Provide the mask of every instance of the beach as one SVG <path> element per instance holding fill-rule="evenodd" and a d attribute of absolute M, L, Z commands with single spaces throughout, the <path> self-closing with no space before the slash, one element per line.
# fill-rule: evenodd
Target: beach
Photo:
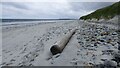
<path fill-rule="evenodd" d="M 5 66 L 90 66 L 102 64 L 105 62 L 111 62 L 113 66 L 117 66 L 117 62 L 111 60 L 113 57 L 114 53 L 117 53 L 118 51 L 119 40 L 118 39 L 118 31 L 119 33 L 118 26 L 116 25 L 109 24 L 91 23 L 79 20 L 64 20 L 62 21 L 58 21 L 41 23 L 40 24 L 38 20 L 36 23 L 32 22 L 32 25 L 30 22 L 26 24 L 12 24 L 2 26 L 2 64 L 0 65 Z M 64 49 L 62 53 L 54 55 L 51 54 L 50 49 L 55 43 L 59 41 L 73 29 L 76 29 L 76 31 Z"/>

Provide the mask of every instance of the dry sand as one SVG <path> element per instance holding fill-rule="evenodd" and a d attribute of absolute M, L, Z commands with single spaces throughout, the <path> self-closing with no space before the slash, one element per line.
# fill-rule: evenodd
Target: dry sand
<path fill-rule="evenodd" d="M 0 65 L 7 66 L 5 65 L 10 66 L 87 66 L 101 64 L 106 60 L 110 60 L 113 58 L 110 51 L 109 53 L 109 49 L 110 50 L 113 52 L 118 52 L 118 40 L 117 36 L 118 34 L 116 33 L 117 27 L 116 27 L 112 25 L 104 25 L 92 23 L 91 24 L 76 20 L 72 20 L 68 21 L 60 21 L 52 23 L 36 24 L 28 25 L 28 24 L 23 26 L 23 24 L 19 26 L 13 25 L 15 26 L 7 26 L 3 27 L 2 36 L 2 64 Z M 58 54 L 53 56 L 50 52 L 50 47 L 58 41 L 62 39 L 62 37 L 70 31 L 70 29 L 74 29 L 77 28 L 77 30 L 66 47 L 61 54 Z M 104 33 L 103 35 L 101 34 L 106 32 L 110 32 L 106 35 Z M 113 61 L 112 61 L 114 65 L 117 65 L 117 63 Z M 109 43 L 108 44 L 108 39 L 110 39 Z M 95 33 L 95 37 L 94 35 Z"/>

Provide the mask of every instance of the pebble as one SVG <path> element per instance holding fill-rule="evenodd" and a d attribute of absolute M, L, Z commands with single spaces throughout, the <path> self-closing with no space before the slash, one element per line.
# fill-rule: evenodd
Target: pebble
<path fill-rule="evenodd" d="M 54 58 L 58 58 L 60 55 L 61 54 L 57 54 L 53 56 Z"/>
<path fill-rule="evenodd" d="M 117 33 L 115 32 L 113 32 L 112 35 L 117 35 Z"/>
<path fill-rule="evenodd" d="M 104 62 L 104 66 L 107 67 L 114 67 L 115 66 L 116 68 L 117 64 L 115 61 L 112 61 L 108 60 L 110 61 L 106 60 Z"/>
<path fill-rule="evenodd" d="M 101 61 L 105 63 L 101 64 L 102 65 L 110 66 L 108 65 L 110 64 L 112 66 L 116 66 L 116 61 L 112 61 L 110 60 L 112 57 L 114 52 L 114 48 L 116 51 L 117 49 L 116 47 L 118 46 L 118 50 L 120 50 L 120 46 L 117 45 L 120 43 L 116 41 L 118 40 L 117 36 L 118 32 L 117 34 L 118 30 L 116 33 L 116 30 L 103 25 L 102 26 L 100 25 L 94 25 L 84 24 L 82 27 L 82 29 L 76 30 L 80 33 L 77 33 L 77 38 L 78 42 L 80 45 L 82 49 L 82 50 L 86 53 L 82 54 L 82 52 L 77 53 L 77 55 L 81 57 L 81 59 L 89 59 L 90 57 L 91 53 L 92 54 L 96 56 L 91 56 L 91 58 L 94 58 L 94 60 L 88 60 L 92 62 L 87 64 L 94 65 L 95 65 L 94 62 L 95 64 L 97 60 L 100 60 L 101 63 Z M 90 53 L 89 52 L 89 51 L 95 51 Z M 118 44 L 114 44 L 114 43 L 118 43 Z M 82 56 L 83 54 L 85 56 Z M 118 60 L 117 57 L 116 59 Z M 89 57 L 87 57 L 88 55 Z M 112 45 L 113 44 L 115 45 Z M 104 56 L 105 55 L 107 56 Z M 107 58 L 109 59 L 106 59 Z"/>

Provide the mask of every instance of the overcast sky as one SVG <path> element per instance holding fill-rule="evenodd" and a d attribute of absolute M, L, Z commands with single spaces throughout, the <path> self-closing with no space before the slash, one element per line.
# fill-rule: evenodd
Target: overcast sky
<path fill-rule="evenodd" d="M 2 14 L 0 18 L 19 18 L 23 19 L 25 18 L 29 19 L 27 18 L 33 19 L 31 18 L 36 19 L 49 19 L 47 18 L 51 19 L 56 18 L 54 19 L 63 18 L 72 18 L 77 19 L 81 16 L 88 14 L 96 10 L 97 9 L 113 4 L 115 2 L 71 2 L 66 1 L 62 2 L 2 2 L 1 1 L 0 6 L 2 5 Z"/>

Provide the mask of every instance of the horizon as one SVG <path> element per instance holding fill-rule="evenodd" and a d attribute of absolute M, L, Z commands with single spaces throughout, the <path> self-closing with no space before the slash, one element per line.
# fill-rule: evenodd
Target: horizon
<path fill-rule="evenodd" d="M 57 20 L 57 18 L 52 18 L 50 19 L 50 18 L 47 19 L 47 18 L 43 18 L 43 20 Z M 58 18 L 58 21 L 59 19 L 72 19 L 72 18 Z M 11 18 L 11 19 L 22 19 L 22 18 Z M 24 18 L 24 19 L 34 19 L 34 18 Z M 0 18 L 0 19 L 8 19 L 8 18 Z M 41 19 L 37 19 L 37 20 L 42 20 L 42 18 Z M 74 19 L 74 18 L 73 18 Z"/>

